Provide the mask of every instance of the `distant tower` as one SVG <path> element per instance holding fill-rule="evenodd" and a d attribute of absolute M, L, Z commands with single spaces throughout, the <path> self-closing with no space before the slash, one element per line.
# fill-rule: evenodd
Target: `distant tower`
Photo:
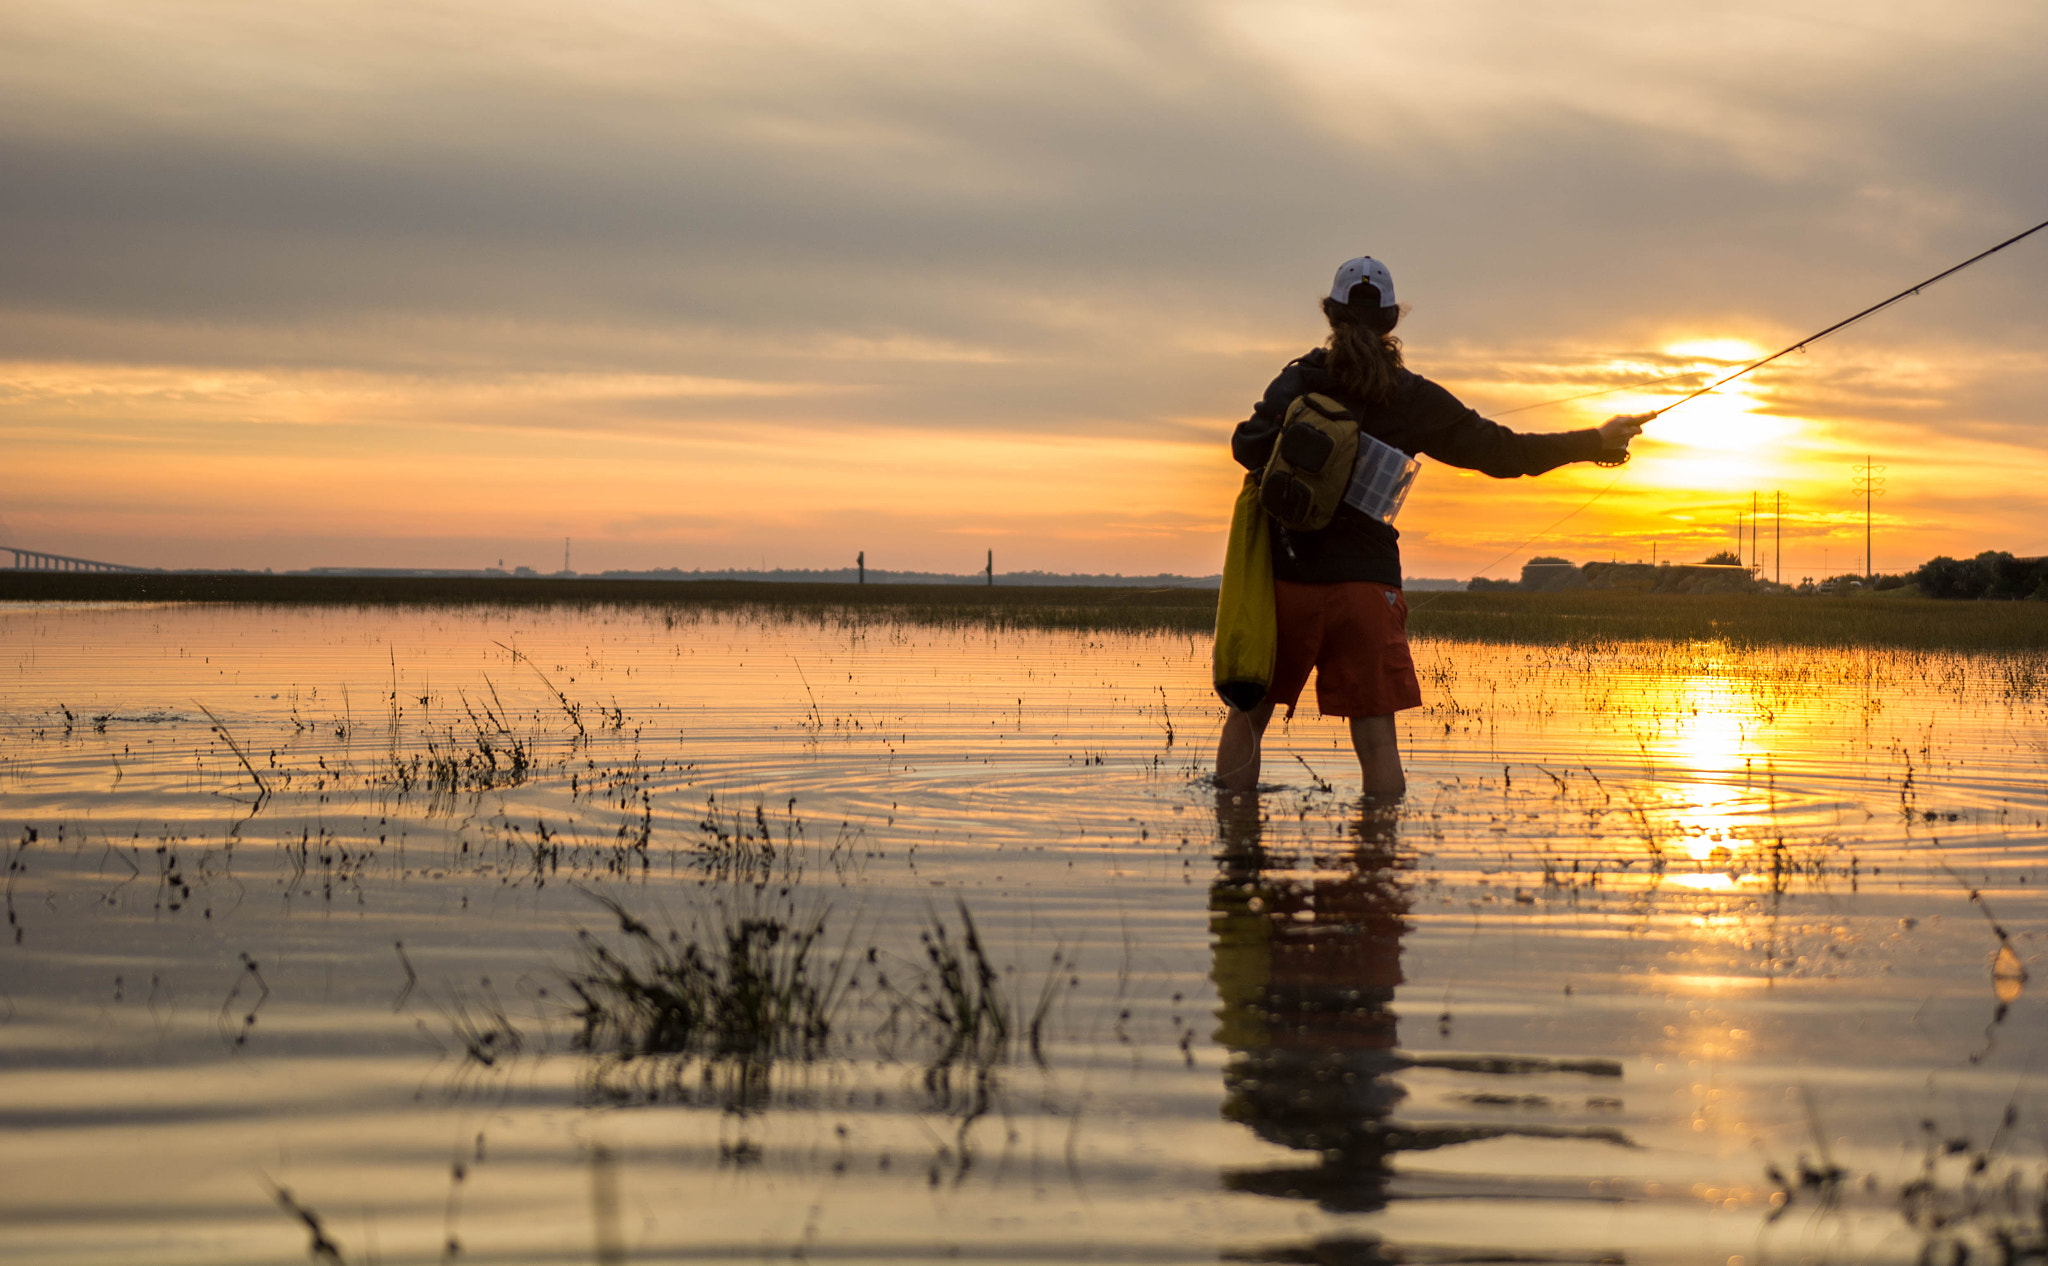
<path fill-rule="evenodd" d="M 1759 515 L 1758 511 L 1760 494 L 1753 490 L 1750 523 L 1751 550 L 1750 555 L 1750 569 L 1753 575 L 1760 570 L 1760 545 L 1757 528 Z"/>
<path fill-rule="evenodd" d="M 857 553 L 857 563 L 858 579 L 857 583 L 864 585 L 865 581 L 864 556 L 864 550 Z"/>
<path fill-rule="evenodd" d="M 1774 528 L 1774 583 L 1782 586 L 1782 519 L 1783 515 L 1782 492 L 1775 493 Z"/>
<path fill-rule="evenodd" d="M 1866 455 L 1866 462 L 1854 468 L 1856 474 L 1853 482 L 1857 490 L 1865 496 L 1866 522 L 1866 583 L 1874 586 L 1874 568 L 1872 560 L 1872 501 L 1874 497 L 1885 495 L 1884 485 L 1886 481 L 1880 474 L 1886 467 L 1874 464 L 1871 455 Z"/>

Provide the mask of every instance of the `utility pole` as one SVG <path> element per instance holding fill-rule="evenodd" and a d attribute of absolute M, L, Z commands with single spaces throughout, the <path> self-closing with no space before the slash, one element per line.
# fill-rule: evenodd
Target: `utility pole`
<path fill-rule="evenodd" d="M 1872 502 L 1874 497 L 1884 495 L 1884 480 L 1879 473 L 1886 468 L 1875 464 L 1871 455 L 1866 455 L 1866 462 L 1854 468 L 1855 472 L 1854 485 L 1864 494 L 1866 506 L 1866 584 L 1874 586 L 1874 572 L 1872 546 Z"/>
<path fill-rule="evenodd" d="M 988 587 L 993 587 L 993 553 L 992 548 L 988 551 L 986 568 L 987 582 Z"/>
<path fill-rule="evenodd" d="M 563 573 L 568 573 L 570 569 L 570 538 L 565 535 L 564 546 L 564 556 Z"/>
<path fill-rule="evenodd" d="M 858 579 L 857 583 L 864 585 L 865 581 L 864 566 L 864 551 L 859 551 L 857 555 L 857 563 Z"/>
<path fill-rule="evenodd" d="M 1760 569 L 1760 546 L 1758 538 L 1758 520 L 1759 494 L 1753 490 L 1752 495 L 1751 524 L 1751 543 L 1750 568 L 1753 574 Z"/>
<path fill-rule="evenodd" d="M 1775 493 L 1774 522 L 1774 582 L 1782 587 L 1782 492 Z"/>

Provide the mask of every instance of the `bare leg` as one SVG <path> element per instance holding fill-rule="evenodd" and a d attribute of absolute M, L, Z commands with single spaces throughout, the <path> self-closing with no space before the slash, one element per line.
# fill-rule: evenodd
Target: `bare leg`
<path fill-rule="evenodd" d="M 1363 789 L 1366 797 L 1397 798 L 1405 793 L 1405 778 L 1400 759 L 1395 715 L 1386 715 L 1350 718 L 1350 730 L 1363 775 Z M 1226 740 L 1229 732 L 1226 724 Z"/>
<path fill-rule="evenodd" d="M 1225 720 L 1217 751 L 1215 781 L 1222 790 L 1240 792 L 1254 790 L 1258 783 L 1261 739 L 1274 710 L 1274 704 L 1268 701 L 1248 713 L 1231 707 Z"/>

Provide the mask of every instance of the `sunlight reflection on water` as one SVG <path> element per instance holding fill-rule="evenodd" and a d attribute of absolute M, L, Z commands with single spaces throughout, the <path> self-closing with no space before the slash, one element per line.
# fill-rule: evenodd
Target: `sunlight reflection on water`
<path fill-rule="evenodd" d="M 1937 1196 L 1957 1238 L 2015 1219 L 1971 1193 L 2009 1172 L 2038 1185 L 2041 1013 L 2022 972 L 2040 953 L 2048 706 L 1991 657 L 1630 645 L 1578 649 L 1418 642 L 1427 706 L 1402 718 L 1412 789 L 1398 816 L 1361 815 L 1342 728 L 1306 715 L 1275 726 L 1260 795 L 1221 799 L 1201 782 L 1216 724 L 1204 640 L 622 611 L 133 608 L 0 610 L 0 790 L 10 938 L 0 976 L 0 1108 L 10 1135 L 0 1234 L 9 1261 L 278 1261 L 308 1243 L 266 1183 L 285 1187 L 352 1259 L 513 1261 L 833 1259 L 1403 1261 L 1517 1252 L 1557 1261 L 1914 1260 Z M 822 912 L 855 974 L 826 1058 L 753 1067 L 703 1051 L 607 1063 L 575 1046 L 576 929 L 617 933 L 595 893 L 682 937 L 716 925 L 718 900 Z M 915 1010 L 932 978 L 921 941 L 958 903 L 971 910 L 1001 995 L 1044 1014 L 1041 1067 L 1017 1037 L 984 1062 L 945 1060 Z M 1965 1141 L 1910 1201 L 1927 1145 Z"/>

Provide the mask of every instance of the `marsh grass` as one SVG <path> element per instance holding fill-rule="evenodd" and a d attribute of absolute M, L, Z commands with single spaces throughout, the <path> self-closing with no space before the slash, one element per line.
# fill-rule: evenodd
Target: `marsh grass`
<path fill-rule="evenodd" d="M 1901 1218 L 1923 1238 L 1922 1262 L 2011 1264 L 2048 1261 L 2048 1170 L 2037 1158 L 2029 1163 L 2004 1151 L 2020 1120 L 2017 1106 L 2009 1106 L 1990 1140 L 1980 1146 L 1963 1136 L 1944 1136 L 1933 1120 L 1923 1120 L 1924 1149 L 1920 1172 L 1900 1188 L 1896 1204 Z"/>
<path fill-rule="evenodd" d="M 1005 1059 L 1016 1024 L 1016 1007 L 1002 988 L 1000 976 L 988 959 L 969 910 L 963 901 L 956 903 L 961 925 L 957 941 L 935 912 L 920 939 L 929 973 L 906 995 L 921 1022 L 940 1038 L 939 1052 L 933 1062 L 941 1067 L 964 1063 L 985 1067 Z"/>
<path fill-rule="evenodd" d="M 1003 627 L 1096 630 L 1209 632 L 1214 624 L 1215 590 L 1181 588 L 791 583 L 723 580 L 682 581 L 531 578 L 284 576 L 176 574 L 137 575 L 0 571 L 0 601 L 151 601 L 346 606 L 534 606 L 650 608 L 687 612 L 797 613 L 806 618 L 888 618 L 916 624 L 988 623 Z"/>
<path fill-rule="evenodd" d="M 23 601 L 135 600 L 350 606 L 551 606 L 655 609 L 673 624 L 717 613 L 745 613 L 773 622 L 784 620 L 843 625 L 868 623 L 1207 635 L 1215 626 L 1215 589 L 794 583 L 727 581 L 180 575 L 0 572 L 0 599 Z M 2048 652 L 2048 602 L 1937 601 L 1898 591 L 1842 597 L 1804 597 L 1764 594 L 1690 595 L 1603 591 L 1544 593 L 1437 591 L 1413 596 L 1410 631 L 1425 637 L 1538 645 L 1596 645 L 1616 642 L 1721 640 L 1737 646 L 1797 645 Z"/>
<path fill-rule="evenodd" d="M 502 642 L 494 641 L 494 645 L 507 652 L 516 663 L 524 662 L 555 700 L 576 730 L 579 738 L 587 744 L 589 733 L 582 719 L 582 704 L 572 700 L 554 684 L 553 680 L 525 653 Z M 619 714 L 620 729 L 623 725 L 623 714 Z M 607 724 L 610 716 L 607 712 Z"/>
<path fill-rule="evenodd" d="M 310 1259 L 316 1262 L 332 1263 L 339 1266 L 345 1259 L 339 1246 L 329 1233 L 320 1214 L 298 1201 L 290 1190 L 266 1179 L 274 1201 L 285 1214 L 306 1229 L 310 1237 L 308 1249 Z"/>
<path fill-rule="evenodd" d="M 847 1055 L 863 1039 L 885 1060 L 907 1059 L 941 1080 L 954 1068 L 984 1076 L 1024 1048 L 1042 1067 L 1045 1026 L 1073 965 L 1056 952 L 1045 981 L 1028 1007 L 990 958 L 969 908 L 957 902 L 957 928 L 934 911 L 919 934 L 920 956 L 901 959 L 873 947 L 857 952 L 853 938 L 827 943 L 828 910 L 799 911 L 787 892 L 758 891 L 713 902 L 683 929 L 659 932 L 611 897 L 592 895 L 618 922 L 615 940 L 580 931 L 581 960 L 563 975 L 576 1000 L 574 1048 L 601 1058 L 593 1082 L 603 1093 L 660 1095 L 679 1088 L 686 1065 L 699 1065 L 705 1084 L 744 1083 L 747 1100 L 764 1095 L 773 1066 Z M 871 1030 L 845 1023 L 848 1015 L 873 1021 Z"/>
<path fill-rule="evenodd" d="M 697 826 L 699 837 L 691 861 L 705 879 L 764 887 L 780 877 L 786 883 L 798 882 L 804 871 L 803 826 L 795 811 L 795 797 L 790 799 L 784 820 L 782 837 L 779 844 L 763 803 L 757 801 L 750 807 L 721 807 L 714 792 L 709 794 Z"/>
<path fill-rule="evenodd" d="M 1035 1063 L 1045 1067 L 1043 1048 L 1047 1025 L 1076 964 L 1063 948 L 1053 950 L 1047 971 L 1028 1004 L 1012 973 L 999 970 L 990 958 L 967 903 L 956 899 L 957 930 L 933 909 L 919 934 L 920 958 L 903 962 L 896 982 L 879 972 L 862 1004 L 877 1007 L 884 1017 L 878 1033 L 884 1047 L 893 1052 L 907 1035 L 914 1057 L 935 1072 L 962 1066 L 982 1073 L 1012 1059 L 1021 1045 Z"/>
<path fill-rule="evenodd" d="M 456 693 L 470 724 L 470 733 L 464 737 L 450 727 L 442 740 L 425 737 L 425 751 L 403 756 L 398 753 L 398 735 L 394 724 L 386 766 L 389 780 L 405 793 L 417 786 L 439 793 L 476 792 L 521 785 L 536 768 L 538 736 L 516 732 L 506 722 L 507 712 L 493 685 L 485 679 L 496 707 L 480 702 L 472 703 L 465 692 Z"/>
<path fill-rule="evenodd" d="M 2034 652 L 2035 673 L 2048 646 L 2048 604 L 2017 602 L 1945 602 L 1909 596 L 1878 595 L 1850 598 L 1805 598 L 1777 595 L 1648 595 L 1622 592 L 1582 591 L 1546 594 L 1443 592 L 1416 596 L 1411 605 L 1410 632 L 1451 641 L 1490 641 L 1516 644 L 1594 646 L 1625 642 L 1721 641 L 1736 647 L 1797 646 L 1838 647 L 1862 646 L 1933 650 Z"/>
<path fill-rule="evenodd" d="M 218 717 L 203 705 L 195 701 L 195 705 L 204 713 L 211 724 L 212 731 L 222 739 L 257 786 L 259 803 L 270 795 L 270 788 L 249 758 L 242 746 L 232 735 Z M 65 713 L 68 734 L 72 715 L 67 709 Z M 97 726 L 100 732 L 104 733 L 104 719 Z"/>
<path fill-rule="evenodd" d="M 517 1055 L 525 1048 L 524 1036 L 508 1015 L 488 979 L 483 978 L 476 995 L 455 992 L 443 1008 L 444 1018 L 466 1061 L 485 1068 L 495 1067 L 500 1061 Z"/>
<path fill-rule="evenodd" d="M 2021 1115 L 2018 1102 L 2009 1103 L 1988 1139 L 1973 1139 L 1968 1132 L 1949 1131 L 1932 1118 L 1920 1120 L 1921 1158 L 1917 1171 L 1897 1188 L 1892 1201 L 1897 1214 L 1921 1241 L 1918 1262 L 1951 1266 L 1979 1263 L 2007 1266 L 2048 1261 L 2048 1166 L 2039 1155 L 2017 1156 L 2010 1148 L 2019 1131 Z M 1816 1161 L 1802 1151 L 1790 1171 L 1767 1161 L 1764 1174 L 1775 1190 L 1764 1224 L 1771 1225 L 1799 1206 L 1819 1215 L 1839 1213 L 1845 1194 L 1858 1188 L 1873 1192 L 1882 1189 L 1877 1173 L 1854 1173 L 1833 1162 L 1825 1133 L 1809 1097 L 1807 1107 Z"/>
<path fill-rule="evenodd" d="M 660 935 L 610 897 L 594 897 L 616 918 L 622 942 L 616 947 L 587 932 L 579 933 L 583 961 L 565 975 L 569 988 L 581 1002 L 574 1013 L 582 1028 L 575 1041 L 579 1049 L 624 1058 L 696 1056 L 766 1062 L 782 1059 L 813 1059 L 825 1053 L 833 1033 L 834 1019 L 854 979 L 850 946 L 835 952 L 823 946 L 828 910 L 799 914 L 788 899 L 735 898 L 717 903 L 688 937 L 679 929 Z"/>

